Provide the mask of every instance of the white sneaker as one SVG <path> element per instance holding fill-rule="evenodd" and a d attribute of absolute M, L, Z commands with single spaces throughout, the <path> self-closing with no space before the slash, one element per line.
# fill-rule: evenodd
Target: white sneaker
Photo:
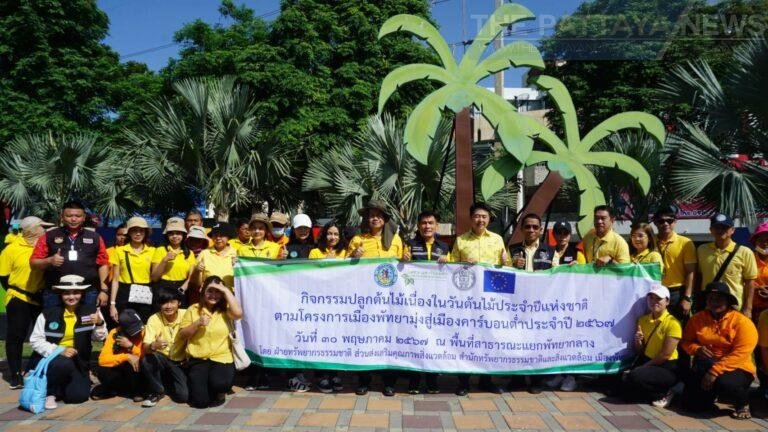
<path fill-rule="evenodd" d="M 670 390 L 665 396 L 658 400 L 652 401 L 651 405 L 658 408 L 667 408 L 670 404 L 672 401 L 674 397 L 674 393 Z"/>
<path fill-rule="evenodd" d="M 46 396 L 44 407 L 47 410 L 53 410 L 57 408 L 58 406 L 56 402 L 56 397 L 53 395 L 48 395 L 50 396 Z"/>
<path fill-rule="evenodd" d="M 563 380 L 562 385 L 561 383 L 560 389 L 561 391 L 570 392 L 575 391 L 577 388 L 577 382 L 574 376 L 572 375 L 567 375 Z"/>
<path fill-rule="evenodd" d="M 544 385 L 551 389 L 554 389 L 559 387 L 563 380 L 563 375 L 559 374 L 558 375 L 554 375 L 550 378 L 543 381 Z"/>

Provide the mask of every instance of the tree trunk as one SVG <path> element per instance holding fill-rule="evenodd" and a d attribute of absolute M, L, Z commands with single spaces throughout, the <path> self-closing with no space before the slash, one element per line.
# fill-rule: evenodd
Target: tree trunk
<path fill-rule="evenodd" d="M 523 242 L 523 237 L 522 226 L 520 218 L 527 214 L 533 213 L 541 216 L 547 211 L 558 192 L 564 181 L 563 177 L 556 171 L 550 171 L 546 178 L 538 187 L 536 191 L 523 208 L 518 216 L 516 225 L 511 237 L 509 239 L 508 244 L 513 244 Z"/>
<path fill-rule="evenodd" d="M 456 203 L 455 215 L 456 223 L 456 236 L 460 235 L 471 228 L 471 219 L 469 215 L 469 209 L 474 200 L 473 173 L 472 148 L 473 138 L 473 124 L 469 108 L 465 108 L 455 116 L 455 138 L 456 154 L 455 161 L 456 167 L 455 171 Z"/>

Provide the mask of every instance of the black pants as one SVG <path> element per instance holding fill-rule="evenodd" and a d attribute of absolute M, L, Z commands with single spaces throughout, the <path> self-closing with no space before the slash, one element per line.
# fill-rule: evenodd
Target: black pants
<path fill-rule="evenodd" d="M 677 369 L 677 361 L 668 361 L 661 365 L 647 366 L 639 366 L 633 369 L 627 374 L 622 387 L 625 399 L 645 402 L 659 400 L 678 382 Z"/>
<path fill-rule="evenodd" d="M 106 367 L 98 366 L 96 370 L 96 374 L 105 393 L 113 393 L 128 397 L 139 396 L 145 393 L 142 376 L 140 372 L 135 372 L 129 363 L 126 362 L 113 367 Z"/>
<path fill-rule="evenodd" d="M 132 284 L 119 283 L 118 289 L 115 300 L 116 304 L 116 308 L 119 314 L 126 309 L 131 309 L 135 310 L 142 320 L 145 324 L 152 313 L 152 304 L 141 304 L 128 302 L 130 291 L 130 285 Z"/>
<path fill-rule="evenodd" d="M 90 380 L 88 371 L 79 367 L 76 364 L 76 359 L 66 357 L 59 355 L 49 363 L 47 373 L 48 395 L 54 395 L 61 399 L 66 403 L 82 403 L 88 400 L 90 393 Z"/>
<path fill-rule="evenodd" d="M 723 403 L 732 403 L 737 409 L 747 405 L 749 401 L 748 396 L 750 384 L 753 382 L 753 376 L 749 373 L 739 369 L 719 375 L 709 391 L 704 391 L 701 387 L 701 381 L 706 373 L 702 371 L 691 373 L 686 381 L 683 400 L 687 408 L 694 411 L 701 411 L 709 409 L 713 406 L 715 399 Z"/>
<path fill-rule="evenodd" d="M 154 353 L 150 353 L 141 359 L 141 372 L 146 381 L 149 392 L 155 394 L 168 394 L 176 403 L 186 403 L 188 400 L 187 376 L 182 369 L 179 362 L 172 361 L 162 354 Z"/>
<path fill-rule="evenodd" d="M 459 388 L 469 389 L 469 383 L 471 374 L 459 374 L 457 376 L 459 384 Z M 492 380 L 490 375 L 481 375 L 479 379 L 479 386 L 484 387 L 488 386 L 492 384 Z"/>
<path fill-rule="evenodd" d="M 189 362 L 188 369 L 189 404 L 193 407 L 200 408 L 207 408 L 220 394 L 228 392 L 232 386 L 235 373 L 234 363 L 221 363 L 209 360 L 194 359 Z"/>
<path fill-rule="evenodd" d="M 30 326 L 41 312 L 41 308 L 14 297 L 11 299 L 6 307 L 7 322 L 6 353 L 10 375 L 20 373 L 22 369 L 22 361 L 23 343 L 26 341 Z"/>

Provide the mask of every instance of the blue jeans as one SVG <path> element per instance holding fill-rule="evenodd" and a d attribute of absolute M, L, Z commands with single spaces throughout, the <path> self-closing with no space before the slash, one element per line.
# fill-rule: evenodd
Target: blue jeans
<path fill-rule="evenodd" d="M 43 309 L 47 309 L 53 307 L 62 306 L 61 298 L 59 293 L 56 290 L 47 289 L 43 291 Z M 81 300 L 81 304 L 89 305 L 95 305 L 98 297 L 98 290 L 94 289 L 86 289 L 83 294 Z"/>

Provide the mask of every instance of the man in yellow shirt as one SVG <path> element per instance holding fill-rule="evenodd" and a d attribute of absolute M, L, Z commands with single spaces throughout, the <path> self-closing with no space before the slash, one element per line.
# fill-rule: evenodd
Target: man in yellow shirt
<path fill-rule="evenodd" d="M 594 208 L 594 231 L 591 231 L 583 237 L 584 255 L 587 263 L 593 263 L 597 266 L 601 266 L 613 263 L 630 263 L 630 257 L 629 248 L 626 241 L 612 230 L 612 226 L 615 220 L 615 213 L 611 207 L 605 205 L 601 205 Z"/>
<path fill-rule="evenodd" d="M 678 211 L 677 206 L 672 205 L 659 209 L 654 216 L 654 223 L 657 229 L 657 247 L 662 257 L 663 269 L 662 284 L 670 290 L 670 311 L 677 319 L 683 319 L 689 314 L 692 304 L 693 288 L 697 263 L 696 249 L 692 240 L 675 232 Z"/>
<path fill-rule="evenodd" d="M 471 229 L 457 238 L 453 246 L 450 259 L 454 262 L 481 263 L 496 265 L 511 265 L 503 240 L 501 236 L 487 230 L 488 225 L 491 221 L 491 214 L 490 209 L 485 203 L 480 202 L 473 204 L 470 208 L 470 215 L 472 222 Z"/>
<path fill-rule="evenodd" d="M 757 265 L 753 252 L 748 248 L 736 244 L 731 238 L 735 230 L 733 221 L 729 216 L 722 214 L 717 214 L 710 219 L 710 232 L 713 237 L 713 242 L 704 244 L 698 247 L 697 254 L 702 287 L 706 287 L 710 282 L 717 281 L 725 282 L 737 300 L 736 309 L 740 309 L 742 313 L 751 319 L 754 290 L 753 282 L 757 277 Z M 699 294 L 697 300 L 697 311 L 704 309 L 703 295 Z M 721 268 L 732 253 L 733 257 L 722 272 Z"/>

